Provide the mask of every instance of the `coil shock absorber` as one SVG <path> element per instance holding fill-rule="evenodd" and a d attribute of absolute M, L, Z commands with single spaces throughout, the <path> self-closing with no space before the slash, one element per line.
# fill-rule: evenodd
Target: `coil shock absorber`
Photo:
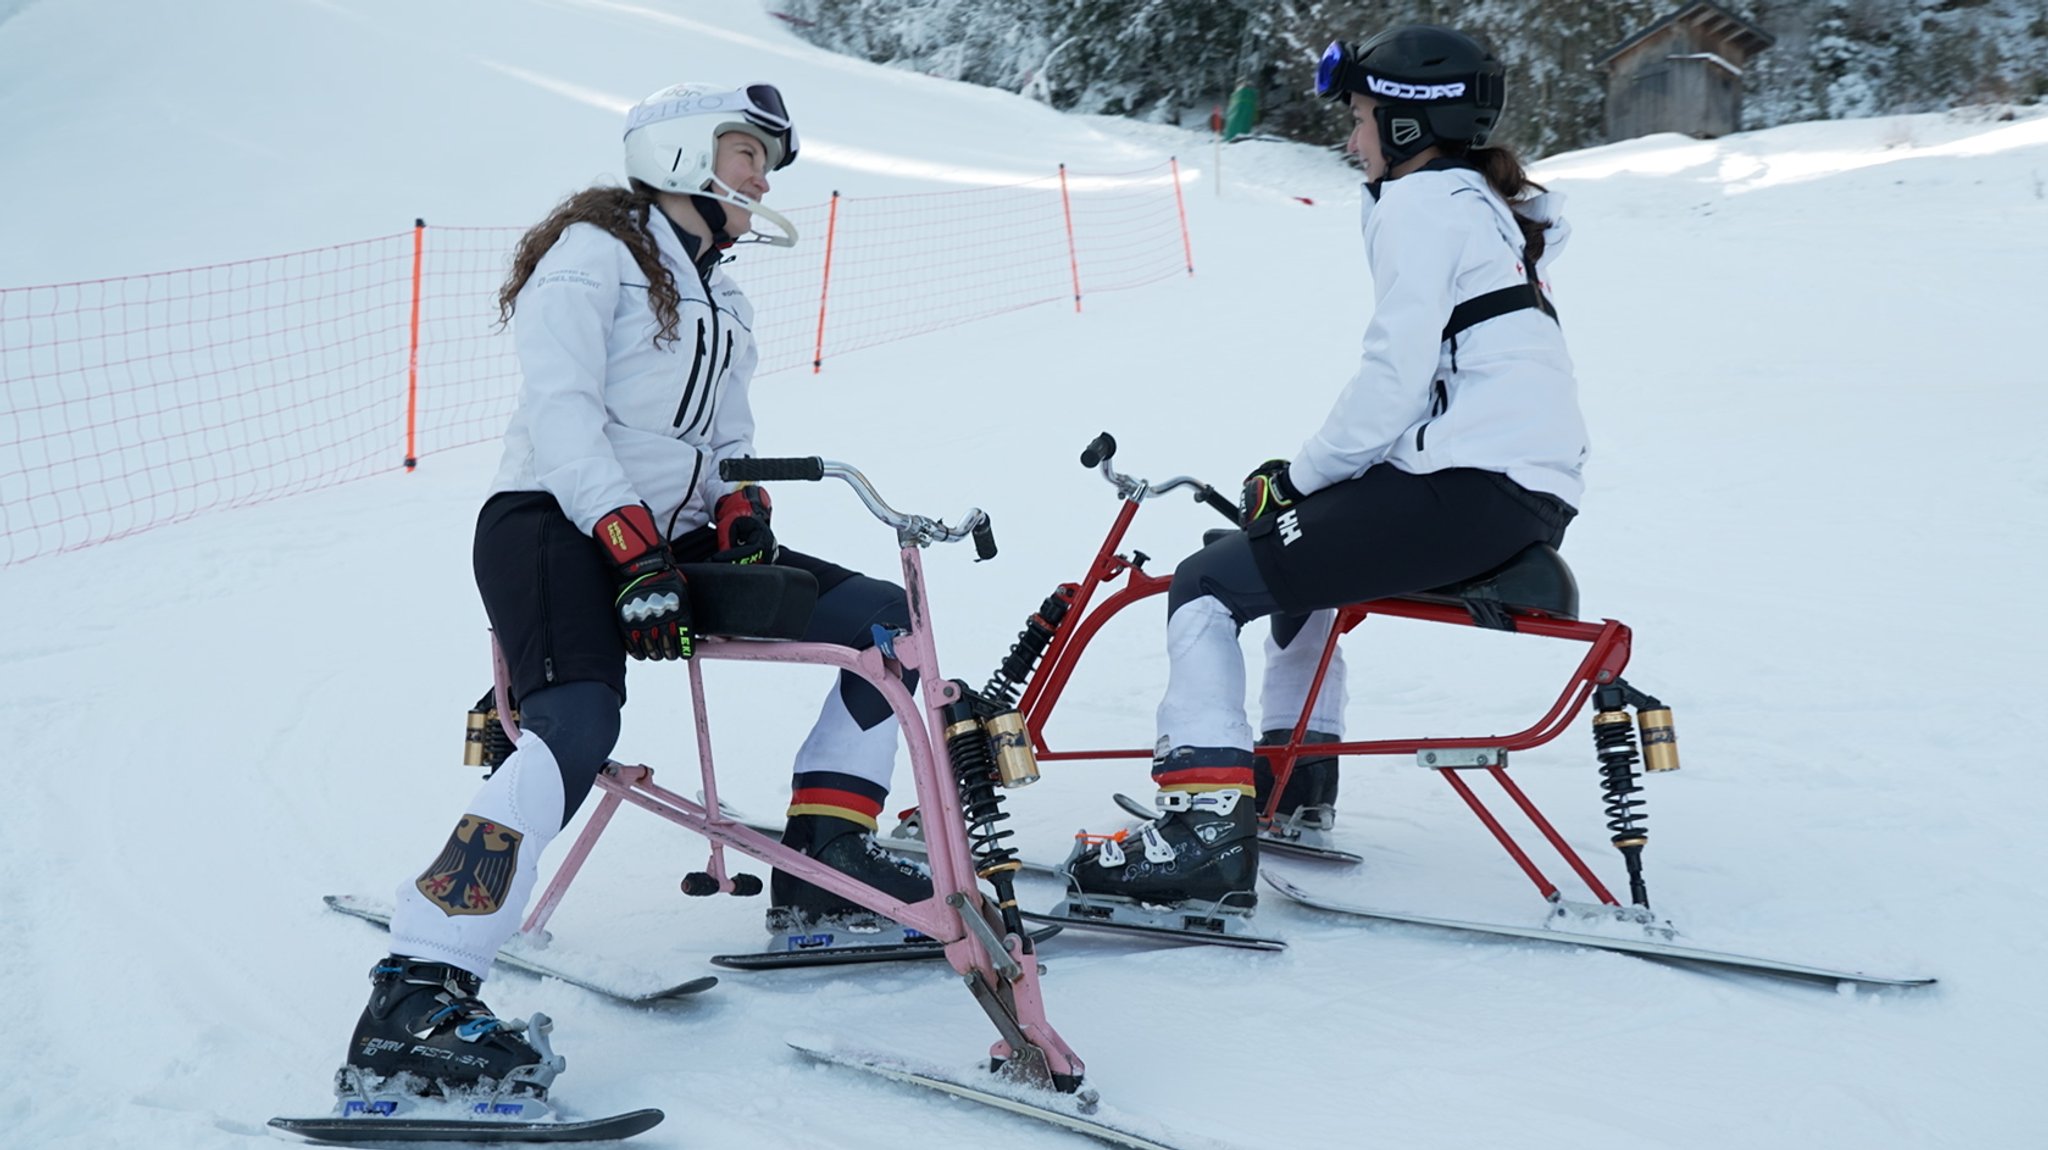
<path fill-rule="evenodd" d="M 1053 635 L 1073 604 L 1079 586 L 1068 582 L 1059 586 L 1026 621 L 1025 627 L 982 692 L 983 697 L 992 704 L 1014 707 L 1022 687 L 1043 655 Z"/>
<path fill-rule="evenodd" d="M 1676 770 L 1679 765 L 1671 711 L 1661 703 L 1618 679 L 1613 684 L 1600 687 L 1595 693 L 1594 738 L 1611 841 L 1624 857 L 1633 904 L 1649 908 L 1640 855 L 1647 842 L 1647 828 L 1636 767 L 1639 761 L 1635 729 L 1627 709 L 1635 706 L 1650 771 Z"/>
<path fill-rule="evenodd" d="M 1037 770 L 1021 720 L 1014 710 L 1005 708 L 985 722 L 976 711 L 976 698 L 965 683 L 954 681 L 962 698 L 944 710 L 946 746 L 956 777 L 971 860 L 977 875 L 992 884 L 1005 931 L 1024 938 L 1027 950 L 1031 947 L 1022 922 L 1014 890 L 1014 875 L 1022 868 L 1015 850 L 1003 842 L 1016 832 L 999 827 L 1010 815 L 1002 809 L 998 785 L 1022 785 L 1036 779 Z M 991 751 L 992 728 L 998 741 L 996 754 Z M 1017 751 L 1030 760 L 1028 771 L 1017 756 Z"/>

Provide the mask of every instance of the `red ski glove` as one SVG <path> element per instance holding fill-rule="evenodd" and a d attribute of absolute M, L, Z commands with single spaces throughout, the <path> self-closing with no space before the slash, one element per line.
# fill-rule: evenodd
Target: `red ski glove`
<path fill-rule="evenodd" d="M 712 561 L 743 564 L 774 563 L 779 556 L 779 549 L 770 526 L 772 504 L 766 489 L 756 484 L 748 483 L 735 488 L 715 503 L 714 514 L 718 550 L 710 557 Z"/>
<path fill-rule="evenodd" d="M 615 602 L 616 619 L 628 654 L 637 659 L 688 659 L 692 653 L 691 619 L 688 589 L 654 523 L 651 511 L 643 504 L 618 508 L 599 520 L 592 534 L 616 569 L 619 588 Z"/>

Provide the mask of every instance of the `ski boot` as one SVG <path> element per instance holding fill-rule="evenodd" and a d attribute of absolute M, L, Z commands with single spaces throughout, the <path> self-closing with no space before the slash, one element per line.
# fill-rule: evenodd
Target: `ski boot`
<path fill-rule="evenodd" d="M 336 1076 L 340 1114 L 386 1117 L 416 1115 L 436 1101 L 452 1113 L 524 1121 L 548 1118 L 547 1089 L 566 1064 L 548 1044 L 549 1019 L 538 1013 L 529 1021 L 498 1019 L 477 996 L 482 979 L 451 965 L 392 954 L 371 970 L 373 992 L 351 1039 L 347 1063 Z"/>
<path fill-rule="evenodd" d="M 1126 796 L 1117 795 L 1118 805 L 1149 822 L 1108 836 L 1080 834 L 1064 869 L 1071 893 L 1049 916 L 1082 925 L 1227 941 L 1217 936 L 1248 936 L 1245 923 L 1256 908 L 1259 845 L 1254 797 L 1235 785 L 1212 790 L 1163 790 L 1155 797 L 1155 813 Z M 1155 763 L 1154 774 L 1163 781 L 1182 772 L 1241 771 L 1249 778 L 1252 754 L 1237 748 L 1180 748 Z"/>
<path fill-rule="evenodd" d="M 922 941 L 926 936 L 828 891 L 777 870 L 771 874 L 767 928 L 774 937 L 771 950 L 796 950 L 892 945 Z M 934 892 L 929 873 L 922 865 L 882 850 L 869 827 L 857 821 L 823 814 L 799 814 L 788 817 L 781 842 L 904 903 L 918 903 L 931 898 Z"/>

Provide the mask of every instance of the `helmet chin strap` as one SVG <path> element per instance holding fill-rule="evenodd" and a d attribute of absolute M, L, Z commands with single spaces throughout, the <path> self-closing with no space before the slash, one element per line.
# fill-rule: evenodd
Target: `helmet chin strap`
<path fill-rule="evenodd" d="M 727 237 L 724 228 L 724 211 L 718 208 L 719 221 L 706 220 L 723 242 L 761 243 L 778 247 L 794 247 L 798 237 L 797 229 L 787 217 L 738 192 L 714 175 L 703 189 L 693 194 L 694 198 L 737 206 L 749 212 L 753 218 L 753 224 L 748 237 L 737 239 Z M 774 225 L 778 234 L 762 232 L 758 226 L 763 217 Z"/>

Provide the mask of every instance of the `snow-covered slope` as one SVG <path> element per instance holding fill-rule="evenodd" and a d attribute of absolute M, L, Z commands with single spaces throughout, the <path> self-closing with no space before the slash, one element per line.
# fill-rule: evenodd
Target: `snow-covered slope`
<path fill-rule="evenodd" d="M 2048 552 L 2037 271 L 2048 240 L 2048 118 L 1985 122 L 1962 115 L 1809 125 L 1706 143 L 1660 136 L 1551 159 L 1537 174 L 1568 193 L 1577 234 L 1555 277 L 1596 441 L 1586 508 L 1567 544 L 1588 611 L 1635 627 L 1634 679 L 1676 706 L 1686 770 L 1650 781 L 1650 893 L 1700 943 L 1942 977 L 1925 993 L 1850 993 L 1716 977 L 1616 957 L 1350 926 L 1272 903 L 1259 921 L 1293 943 L 1284 955 L 1138 947 L 1069 935 L 1048 946 L 1047 1008 L 1114 1104 L 1242 1145 L 1616 1147 L 2027 1145 L 2040 1119 L 2029 1088 L 2047 1062 L 2039 656 L 2048 610 L 2026 579 Z M 843 356 L 819 376 L 779 375 L 756 390 L 762 450 L 853 461 L 899 506 L 950 517 L 971 502 L 992 512 L 1005 551 L 988 565 L 955 547 L 926 563 L 948 673 L 979 682 L 1053 584 L 1078 577 L 1115 510 L 1110 490 L 1073 460 L 1095 431 L 1115 431 L 1126 471 L 1226 483 L 1307 435 L 1349 372 L 1366 311 L 1353 177 L 1325 152 L 1253 143 L 1229 148 L 1219 195 L 1208 141 L 1162 128 L 1060 116 L 1015 98 L 835 58 L 797 42 L 753 5 L 611 0 L 201 0 L 29 4 L 0 25 L 0 284 L 78 279 L 268 254 L 399 230 L 411 219 L 524 224 L 562 193 L 617 169 L 615 107 L 680 77 L 780 82 L 803 127 L 806 158 L 777 180 L 777 201 L 960 187 L 1052 166 L 1119 171 L 1178 153 L 1187 167 L 1197 276 Z M 458 719 L 488 679 L 484 622 L 468 577 L 468 533 L 494 448 L 432 456 L 425 467 L 0 571 L 0 1143 L 188 1150 L 248 1144 L 269 1114 L 321 1110 L 381 937 L 320 907 L 322 892 L 384 894 L 426 862 L 476 781 L 455 759 Z M 672 1117 L 637 1146 L 892 1147 L 934 1136 L 1001 1145 L 1079 1146 L 1070 1136 L 800 1063 L 780 1045 L 786 1030 L 819 1027 L 963 1064 L 989 1041 L 978 1012 L 938 968 L 741 977 L 678 1009 L 634 1010 L 509 974 L 491 983 L 494 1007 L 556 1016 L 564 1100 L 586 1113 L 657 1104 Z M 1341 835 L 1368 860 L 1356 873 L 1292 871 L 1324 893 L 1427 912 L 1535 922 L 1538 898 L 1446 787 L 1404 762 L 1347 763 Z M 1351 641 L 1353 731 L 1466 733 L 1522 725 L 1572 657 L 1536 640 L 1377 623 Z M 620 818 L 553 924 L 564 939 L 679 978 L 758 938 L 758 903 L 677 896 L 702 846 L 664 823 Z M 772 814 L 826 672 L 714 667 L 709 679 L 730 799 Z M 1144 745 L 1165 668 L 1156 608 L 1109 631 L 1055 722 L 1073 740 Z M 1009 804 L 1033 854 L 1059 854 L 1073 829 L 1118 824 L 1109 791 L 1145 792 L 1142 768 L 1060 763 Z M 1519 761 L 1517 777 L 1611 880 L 1589 740 L 1581 728 Z M 837 486 L 777 491 L 785 540 L 882 575 L 895 570 L 891 539 Z M 681 672 L 641 666 L 619 755 L 690 777 Z M 1213 515 L 1172 498 L 1146 507 L 1129 542 L 1166 562 L 1190 549 Z"/>

